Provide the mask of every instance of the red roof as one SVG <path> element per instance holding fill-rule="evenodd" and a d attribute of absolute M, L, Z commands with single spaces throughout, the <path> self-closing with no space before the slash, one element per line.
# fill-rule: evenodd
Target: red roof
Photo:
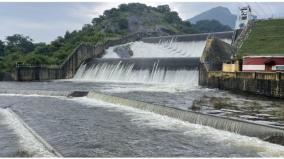
<path fill-rule="evenodd" d="M 266 64 L 273 65 L 284 65 L 284 56 L 247 56 L 243 57 L 243 65 L 262 65 Z"/>

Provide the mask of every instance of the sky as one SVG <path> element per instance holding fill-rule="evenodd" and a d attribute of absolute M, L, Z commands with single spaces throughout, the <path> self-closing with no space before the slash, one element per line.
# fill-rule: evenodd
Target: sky
<path fill-rule="evenodd" d="M 59 36 L 63 36 L 67 30 L 70 31 L 81 29 L 84 24 L 91 23 L 92 18 L 100 16 L 105 10 L 118 6 L 121 3 L 113 2 L 109 2 L 105 3 L 101 2 L 59 2 L 55 3 L 49 2 L 40 2 L 42 3 L 33 2 L 19 3 L 15 2 L 11 3 L 5 2 L 0 2 L 0 39 L 4 40 L 7 36 L 15 34 L 22 34 L 30 37 L 36 42 L 44 42 L 48 43 Z M 238 7 L 243 6 L 250 5 L 254 14 L 261 18 L 278 17 L 284 17 L 284 2 L 270 3 L 253 2 L 249 3 L 240 2 L 236 3 L 228 2 L 221 2 L 217 3 L 211 2 L 176 2 L 164 3 L 160 2 L 156 3 L 152 2 L 147 2 L 146 5 L 154 6 L 168 4 L 172 10 L 177 11 L 180 17 L 184 20 L 190 18 L 214 7 L 221 6 L 227 7 L 233 14 L 238 14 Z"/>

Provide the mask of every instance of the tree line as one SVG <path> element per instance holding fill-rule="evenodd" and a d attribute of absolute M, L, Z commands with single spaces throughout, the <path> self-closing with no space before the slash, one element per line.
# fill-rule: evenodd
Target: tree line
<path fill-rule="evenodd" d="M 110 38 L 118 38 L 122 36 L 143 30 L 146 31 L 158 31 L 170 34 L 178 34 L 221 31 L 227 30 L 229 29 L 218 22 L 214 21 L 205 21 L 199 22 L 193 25 L 189 21 L 184 21 L 179 17 L 177 12 L 171 11 L 169 5 L 162 5 L 157 7 L 153 7 L 138 3 L 130 3 L 128 4 L 121 4 L 118 8 L 114 8 L 104 11 L 104 13 L 98 17 L 94 18 L 90 24 L 84 24 L 80 30 L 66 31 L 65 35 L 57 37 L 56 39 L 49 44 L 43 43 L 34 43 L 30 37 L 19 34 L 9 36 L 4 40 L 0 40 L 0 72 L 11 72 L 15 67 L 15 63 L 18 62 L 26 64 L 31 64 L 38 65 L 42 64 L 51 65 L 59 65 L 73 50 L 77 46 L 81 43 L 90 43 L 95 44 L 98 42 L 103 42 Z"/>

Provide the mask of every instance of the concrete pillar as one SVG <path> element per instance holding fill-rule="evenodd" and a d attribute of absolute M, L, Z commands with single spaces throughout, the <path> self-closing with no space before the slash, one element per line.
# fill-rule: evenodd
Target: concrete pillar
<path fill-rule="evenodd" d="M 276 81 L 282 80 L 281 79 L 281 72 L 276 72 Z"/>

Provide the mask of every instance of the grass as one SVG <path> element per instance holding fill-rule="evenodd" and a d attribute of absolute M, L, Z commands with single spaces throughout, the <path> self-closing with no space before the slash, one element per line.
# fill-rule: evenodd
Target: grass
<path fill-rule="evenodd" d="M 241 57 L 247 55 L 273 55 L 271 54 L 278 55 L 284 55 L 284 19 L 275 19 L 271 20 L 266 20 L 254 22 L 256 23 L 248 37 L 244 42 L 238 53 L 238 56 Z"/>

